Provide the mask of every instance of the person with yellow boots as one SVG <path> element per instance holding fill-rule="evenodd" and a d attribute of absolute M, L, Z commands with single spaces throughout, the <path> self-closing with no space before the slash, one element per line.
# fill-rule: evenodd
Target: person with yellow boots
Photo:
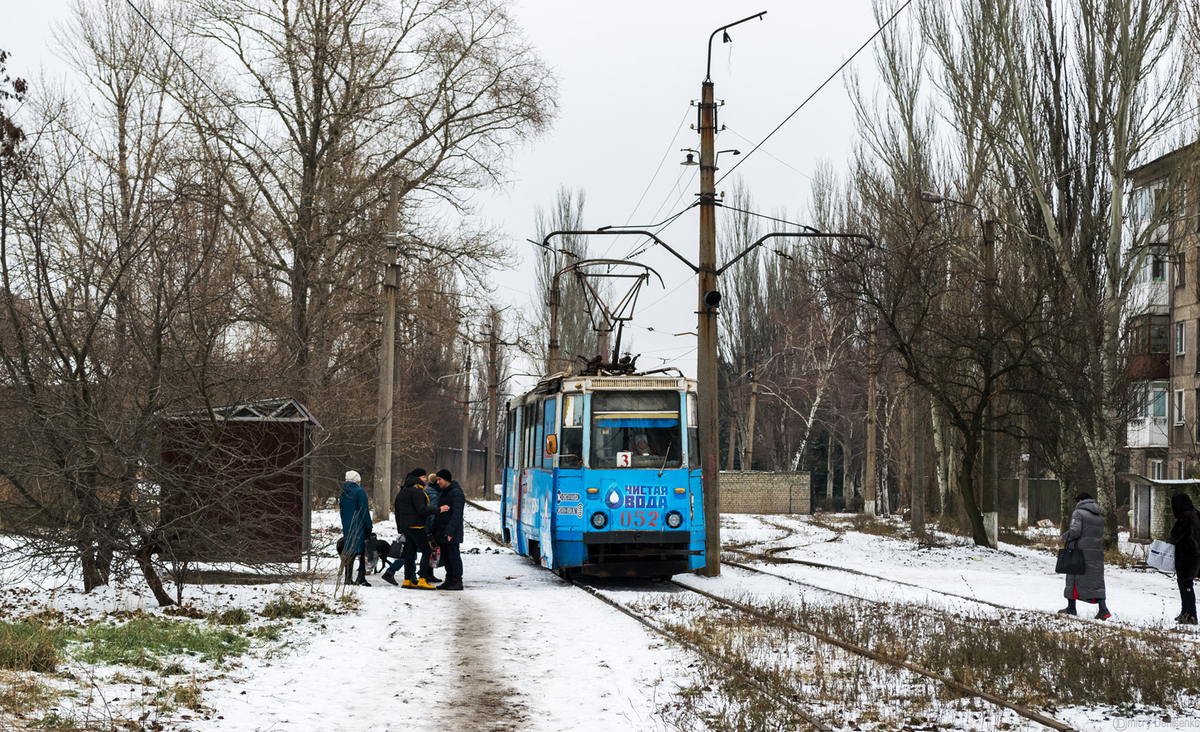
<path fill-rule="evenodd" d="M 438 512 L 438 507 L 430 504 L 428 497 L 423 488 L 427 474 L 424 469 L 416 468 L 406 476 L 402 487 L 396 497 L 394 505 L 397 527 L 404 538 L 404 552 L 402 558 L 392 563 L 382 577 L 388 583 L 396 585 L 395 574 L 402 564 L 404 568 L 404 580 L 401 587 L 432 590 L 436 588 L 424 578 L 417 578 L 416 559 L 419 552 L 423 557 L 428 556 L 429 550 L 428 536 L 425 530 L 426 519 Z"/>

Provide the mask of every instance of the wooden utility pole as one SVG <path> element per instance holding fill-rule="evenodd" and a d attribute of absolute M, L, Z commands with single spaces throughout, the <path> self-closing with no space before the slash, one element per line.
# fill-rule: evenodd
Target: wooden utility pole
<path fill-rule="evenodd" d="M 747 434 L 743 449 L 742 465 L 744 470 L 753 470 L 753 457 L 756 411 L 756 404 L 758 392 L 758 382 L 757 378 L 759 366 L 757 362 L 753 371 L 750 372 L 751 389 L 748 414 Z"/>
<path fill-rule="evenodd" d="M 498 422 L 498 344 L 499 312 L 493 306 L 490 313 L 489 337 L 488 388 L 487 458 L 485 475 L 484 498 L 492 498 L 492 487 L 496 482 L 495 470 L 496 444 L 496 434 Z"/>
<path fill-rule="evenodd" d="M 468 473 L 469 460 L 470 414 L 471 380 L 472 358 L 470 341 L 465 341 L 464 346 L 466 350 L 466 365 L 463 382 L 462 417 L 461 465 L 458 481 L 464 491 L 469 490 Z"/>
<path fill-rule="evenodd" d="M 866 420 L 867 439 L 866 446 L 866 461 L 864 487 L 864 512 L 873 516 L 876 512 L 876 429 L 875 416 L 876 412 L 877 370 L 876 358 L 877 338 L 875 325 L 873 322 L 870 330 L 869 353 L 869 358 L 868 402 Z"/>
<path fill-rule="evenodd" d="M 386 266 L 383 284 L 384 307 L 379 360 L 379 376 L 373 481 L 373 520 L 385 521 L 389 518 L 391 502 L 391 469 L 394 395 L 395 312 L 399 278 L 399 266 L 396 262 L 398 235 L 399 177 L 393 177 L 391 181 L 385 234 Z"/>

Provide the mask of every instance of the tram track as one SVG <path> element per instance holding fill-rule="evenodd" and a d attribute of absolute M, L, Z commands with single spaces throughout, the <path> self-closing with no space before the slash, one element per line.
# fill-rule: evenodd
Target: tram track
<path fill-rule="evenodd" d="M 918 665 L 832 636 L 815 629 L 806 627 L 759 608 L 706 591 L 673 579 L 666 582 L 677 588 L 704 598 L 721 606 L 773 625 L 804 634 L 818 641 L 885 666 L 903 670 L 939 683 L 956 693 L 990 703 L 1057 732 L 1075 732 L 1075 728 L 1057 719 Z M 794 691 L 773 688 L 762 680 L 744 672 L 733 663 L 673 632 L 645 613 L 640 612 L 608 596 L 601 590 L 576 578 L 564 580 L 641 624 L 652 632 L 681 646 L 722 669 L 789 711 L 812 729 L 831 732 L 832 728 L 794 699 Z M 860 601 L 870 601 L 865 598 L 809 584 L 736 562 L 722 562 L 739 569 L 769 576 L 794 584 Z M 464 522 L 500 546 L 504 545 L 499 534 L 468 522 Z M 494 514 L 498 512 L 468 499 L 473 508 Z M 979 601 L 1010 611 L 1015 609 L 993 603 Z M 961 599 L 976 601 L 961 595 Z M 840 569 L 830 565 L 828 569 Z"/>
<path fill-rule="evenodd" d="M 760 559 L 764 564 L 783 565 L 796 565 L 857 576 L 872 580 L 915 589 L 926 593 L 968 602 L 1002 611 L 1009 617 L 1017 617 L 1073 626 L 1084 625 L 1093 631 L 1144 638 L 1145 634 L 1141 629 L 1121 624 L 1107 623 L 1085 617 L 1066 615 L 1051 611 L 1016 607 L 976 597 L 969 596 L 841 566 L 777 555 L 832 540 L 825 540 L 792 546 L 768 547 L 759 552 L 750 551 L 747 547 L 786 540 L 797 533 L 793 528 L 784 538 L 753 542 L 743 542 L 737 545 L 724 547 L 724 551 L 739 554 L 750 559 Z M 797 586 L 863 602 L 889 602 L 838 590 L 766 570 L 759 566 L 723 559 L 722 564 L 775 578 Z M 763 520 L 764 525 L 781 530 L 790 528 Z M 1183 639 L 1195 643 L 1190 637 Z M 846 532 L 837 532 L 838 536 Z"/>
<path fill-rule="evenodd" d="M 833 732 L 833 729 L 801 706 L 798 702 L 771 688 L 762 681 L 744 672 L 726 660 L 686 639 L 664 627 L 648 615 L 637 611 L 607 596 L 600 590 L 573 577 L 564 581 L 610 606 L 636 621 L 655 634 L 687 649 L 709 662 L 723 668 L 737 678 L 790 711 L 810 728 L 823 732 Z M 464 523 L 487 537 L 498 546 L 505 546 L 499 534 L 483 528 L 464 519 Z M 495 514 L 499 512 L 467 499 L 468 504 L 479 510 Z M 686 589 L 685 585 L 677 585 Z"/>
<path fill-rule="evenodd" d="M 1025 718 L 1060 732 L 1075 732 L 1073 727 L 1054 718 L 958 681 L 950 677 L 898 658 L 854 644 L 819 631 L 787 620 L 779 616 L 740 602 L 711 593 L 675 580 L 668 580 L 671 584 L 706 598 L 721 605 L 775 625 L 808 635 L 822 642 L 882 664 L 898 668 L 941 683 L 948 688 L 963 695 L 980 699 L 1009 710 Z"/>

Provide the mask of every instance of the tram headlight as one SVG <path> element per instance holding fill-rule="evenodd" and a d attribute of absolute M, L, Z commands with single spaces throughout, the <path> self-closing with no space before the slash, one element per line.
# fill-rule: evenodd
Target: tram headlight
<path fill-rule="evenodd" d="M 598 511 L 591 515 L 590 522 L 593 528 L 598 529 L 604 529 L 608 523 L 608 517 L 604 512 Z"/>
<path fill-rule="evenodd" d="M 681 513 L 673 510 L 668 513 L 665 520 L 668 527 L 673 529 L 677 529 L 681 527 L 683 522 L 683 517 Z"/>

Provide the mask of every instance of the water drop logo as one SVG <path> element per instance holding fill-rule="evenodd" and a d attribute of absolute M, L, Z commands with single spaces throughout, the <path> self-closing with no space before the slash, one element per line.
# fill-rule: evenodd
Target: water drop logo
<path fill-rule="evenodd" d="M 623 496 L 617 489 L 613 488 L 607 492 L 604 499 L 607 506 L 611 509 L 619 508 L 623 502 Z"/>

